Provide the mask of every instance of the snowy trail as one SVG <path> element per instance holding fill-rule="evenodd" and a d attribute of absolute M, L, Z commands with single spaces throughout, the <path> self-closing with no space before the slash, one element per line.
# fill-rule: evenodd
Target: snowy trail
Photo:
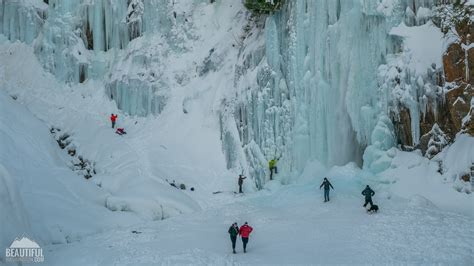
<path fill-rule="evenodd" d="M 474 224 L 471 217 L 440 210 L 433 206 L 429 207 L 416 200 L 390 199 L 382 199 L 378 201 L 381 210 L 378 214 L 368 215 L 361 206 L 363 199 L 354 194 L 333 193 L 331 202 L 326 204 L 321 201 L 321 194 L 314 184 L 310 186 L 298 184 L 283 187 L 275 192 L 264 191 L 240 197 L 236 196 L 233 203 L 223 205 L 200 212 L 173 217 L 163 221 L 144 224 L 138 227 L 109 231 L 66 245 L 52 245 L 45 248 L 47 261 L 51 265 L 131 265 L 139 263 L 150 264 L 237 265 L 276 264 L 341 264 L 394 263 L 427 264 L 438 263 L 456 265 L 467 264 L 473 260 L 472 245 L 474 241 Z M 238 240 L 237 255 L 231 254 L 230 242 L 227 232 L 228 226 L 236 220 L 240 225 L 247 220 L 254 228 L 247 254 L 242 253 L 241 241 Z M 214 196 L 216 201 L 228 201 L 227 196 L 218 194 Z M 141 234 L 134 234 L 131 230 L 138 230 Z"/>

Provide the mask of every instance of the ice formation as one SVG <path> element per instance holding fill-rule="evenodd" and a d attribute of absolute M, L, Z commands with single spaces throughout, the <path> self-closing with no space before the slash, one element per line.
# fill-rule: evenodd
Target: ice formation
<path fill-rule="evenodd" d="M 351 161 L 364 162 L 365 168 L 378 172 L 389 166 L 386 153 L 396 142 L 391 121 L 387 117 L 394 108 L 394 102 L 403 99 L 410 102 L 413 123 L 418 123 L 416 118 L 423 109 L 417 96 L 424 90 L 436 94 L 436 73 L 441 65 L 437 61 L 424 62 L 423 68 L 416 74 L 409 57 L 398 69 L 408 72 L 403 79 L 404 93 L 413 95 L 408 99 L 394 95 L 390 78 L 395 68 L 388 71 L 391 62 L 398 60 L 405 37 L 390 32 L 393 27 L 405 23 L 411 26 L 425 25 L 430 9 L 437 1 L 301 1 L 289 1 L 282 11 L 267 19 L 265 29 L 265 56 L 258 50 L 243 54 L 237 74 L 255 76 L 256 81 L 246 78 L 237 81 L 241 89 L 240 104 L 237 108 L 237 122 L 242 141 L 252 151 L 253 141 L 259 146 L 267 160 L 275 156 L 283 155 L 285 159 L 283 165 L 289 172 L 302 170 L 308 161 L 316 159 L 328 165 L 344 164 Z M 419 140 L 418 124 L 413 124 L 414 139 Z M 434 52 L 434 56 L 441 58 L 441 52 Z M 247 74 L 245 67 L 255 70 Z M 431 63 L 438 63 L 431 68 Z M 251 157 L 254 152 L 247 152 Z"/>
<path fill-rule="evenodd" d="M 265 164 L 271 158 L 282 157 L 280 166 L 288 176 L 303 169 L 308 161 L 318 160 L 327 165 L 340 165 L 350 162 L 356 162 L 375 171 L 381 170 L 372 164 L 385 156 L 385 152 L 397 143 L 388 115 L 397 111 L 396 101 L 404 101 L 413 118 L 412 133 L 415 143 L 420 138 L 418 118 L 423 112 L 423 99 L 419 99 L 420 92 L 438 93 L 435 81 L 440 66 L 428 61 L 421 68 L 413 67 L 415 60 L 408 55 L 400 56 L 407 36 L 401 36 L 393 27 L 427 27 L 431 9 L 438 0 L 376 0 L 370 1 L 348 0 L 296 0 L 286 2 L 280 11 L 267 18 L 263 30 L 248 25 L 246 38 L 242 41 L 238 58 L 230 58 L 236 62 L 233 83 L 236 92 L 225 96 L 220 112 L 223 145 L 230 168 L 239 166 L 247 169 L 256 177 L 265 176 Z M 171 81 L 165 65 L 170 53 L 183 53 L 189 49 L 187 40 L 194 40 L 192 16 L 186 15 L 195 7 L 208 2 L 195 0 L 184 10 L 173 1 L 159 0 L 108 1 L 92 0 L 69 1 L 57 0 L 8 1 L 0 0 L 0 32 L 12 40 L 20 40 L 34 45 L 36 53 L 45 67 L 59 79 L 69 83 L 83 82 L 88 79 L 103 80 L 107 95 L 116 102 L 118 107 L 129 114 L 144 116 L 160 113 L 166 105 L 173 86 L 177 86 L 192 75 L 183 75 L 178 82 Z M 219 71 L 219 66 L 213 59 L 214 47 L 208 47 L 210 52 L 203 65 L 196 68 L 196 75 L 204 79 L 209 71 Z M 242 166 L 242 157 L 244 153 L 248 167 Z M 182 109 L 187 113 L 185 100 Z"/>
<path fill-rule="evenodd" d="M 81 83 L 90 78 L 94 79 L 105 80 L 111 98 L 115 100 L 120 108 L 133 115 L 147 115 L 151 113 L 156 114 L 163 108 L 163 93 L 157 91 L 158 84 L 153 82 L 159 77 L 151 77 L 152 81 L 148 80 L 146 84 L 142 82 L 143 78 L 137 79 L 134 73 L 127 73 L 127 77 L 114 75 L 116 79 L 106 78 L 109 73 L 114 73 L 118 66 L 125 67 L 122 62 L 127 60 L 137 68 L 147 68 L 147 58 L 142 54 L 136 55 L 136 50 L 130 49 L 129 42 L 143 35 L 146 30 L 159 34 L 171 35 L 171 23 L 167 17 L 173 4 L 163 0 L 145 1 L 140 0 L 126 1 L 81 0 L 77 1 L 52 0 L 48 1 L 32 0 L 6 1 L 2 0 L 0 4 L 0 32 L 12 41 L 18 40 L 34 45 L 36 53 L 45 68 L 54 74 L 58 79 L 68 83 Z"/>

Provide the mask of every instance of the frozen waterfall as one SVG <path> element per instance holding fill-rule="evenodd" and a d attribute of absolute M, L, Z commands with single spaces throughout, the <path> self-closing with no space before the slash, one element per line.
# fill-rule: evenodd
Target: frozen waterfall
<path fill-rule="evenodd" d="M 350 162 L 363 163 L 374 170 L 388 167 L 382 157 L 386 157 L 386 151 L 395 145 L 395 137 L 392 123 L 388 117 L 392 102 L 391 87 L 379 80 L 379 66 L 387 63 L 387 58 L 400 52 L 402 41 L 399 36 L 391 35 L 389 30 L 403 22 L 409 25 L 426 23 L 426 13 L 437 1 L 413 1 L 303 0 L 287 1 L 283 9 L 267 19 L 265 25 L 265 55 L 261 55 L 260 50 L 242 52 L 237 74 L 237 83 L 240 88 L 239 103 L 236 108 L 237 127 L 254 175 L 260 176 L 258 169 L 272 158 L 281 156 L 285 159 L 280 163 L 287 173 L 302 171 L 308 161 L 317 160 L 327 165 L 340 165 Z M 421 109 L 415 99 L 411 112 L 418 115 Z M 256 155 L 254 142 L 260 147 L 262 154 Z"/>
<path fill-rule="evenodd" d="M 242 29 L 245 40 L 237 41 L 238 58 L 221 47 L 201 47 L 193 18 L 199 18 L 199 8 L 219 8 L 224 1 L 193 0 L 188 6 L 169 0 L 134 0 L 124 1 L 86 0 L 18 0 L 14 1 L 0 0 L 0 32 L 12 41 L 19 40 L 33 45 L 36 53 L 45 68 L 65 83 L 78 83 L 93 79 L 102 81 L 108 97 L 117 103 L 118 108 L 131 115 L 145 116 L 160 113 L 165 107 L 175 87 L 183 87 L 195 80 L 212 81 L 206 79 L 209 71 L 227 75 L 232 87 L 232 93 L 223 93 L 224 88 L 210 87 L 223 95 L 220 117 L 223 144 L 229 168 L 248 168 L 252 175 L 264 178 L 268 159 L 282 157 L 279 168 L 289 176 L 302 171 L 309 160 L 317 160 L 326 165 L 340 165 L 350 162 L 369 165 L 387 155 L 384 153 L 397 143 L 389 113 L 394 109 L 392 92 L 393 80 L 390 73 L 398 69 L 406 75 L 401 88 L 409 96 L 410 102 L 406 103 L 413 118 L 412 133 L 415 143 L 419 137 L 417 119 L 424 110 L 417 97 L 419 90 L 429 87 L 432 77 L 412 73 L 396 60 L 389 60 L 402 50 L 403 39 L 390 31 L 402 22 L 408 27 L 422 25 L 428 21 L 430 9 L 440 0 L 298 0 L 286 1 L 281 10 L 269 17 L 257 28 L 258 18 L 248 16 L 248 25 L 243 25 L 241 20 L 233 18 L 233 29 Z M 186 58 L 186 52 L 201 49 L 205 57 Z M 223 62 L 232 62 L 233 75 L 221 69 Z M 240 14 L 248 14 L 239 2 L 233 7 L 242 9 Z M 180 60 L 182 66 L 176 67 L 175 60 Z M 386 167 L 382 161 L 377 167 Z"/>

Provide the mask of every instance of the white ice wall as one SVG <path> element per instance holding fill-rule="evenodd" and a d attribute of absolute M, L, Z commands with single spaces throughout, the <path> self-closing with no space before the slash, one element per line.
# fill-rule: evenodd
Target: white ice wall
<path fill-rule="evenodd" d="M 369 169 L 379 171 L 387 166 L 385 152 L 395 145 L 395 136 L 388 114 L 395 98 L 392 93 L 393 88 L 378 79 L 379 66 L 387 63 L 389 57 L 402 51 L 403 40 L 398 36 L 390 35 L 390 29 L 408 20 L 412 26 L 423 25 L 427 20 L 427 11 L 439 1 L 433 0 L 420 1 L 404 0 L 385 1 L 331 0 L 296 0 L 287 2 L 283 9 L 267 19 L 265 27 L 265 57 L 260 56 L 260 49 L 251 48 L 242 54 L 236 73 L 241 105 L 236 108 L 236 120 L 244 146 L 256 142 L 267 161 L 274 157 L 283 156 L 280 166 L 288 173 L 301 171 L 309 160 L 318 160 L 328 165 L 338 165 L 353 161 L 367 164 Z M 408 78 L 407 84 L 415 86 L 416 80 Z M 413 111 L 417 116 L 421 109 L 417 104 Z M 365 156 L 364 151 L 367 146 L 371 147 Z M 254 168 L 262 168 L 261 162 Z M 431 67 L 429 62 L 424 70 Z M 246 67 L 253 71 L 243 71 Z"/>
<path fill-rule="evenodd" d="M 47 5 L 41 0 L 0 0 L 0 34 L 4 35 L 11 40 L 19 40 L 31 44 L 38 35 L 43 25 L 47 15 Z"/>
<path fill-rule="evenodd" d="M 425 23 L 428 11 L 438 0 L 376 0 L 370 1 L 348 0 L 288 0 L 282 10 L 267 18 L 263 32 L 255 28 L 254 21 L 249 21 L 251 32 L 243 42 L 239 58 L 230 58 L 236 61 L 235 76 L 228 75 L 237 93 L 226 99 L 231 105 L 241 144 L 256 175 L 264 175 L 268 159 L 283 156 L 279 166 L 287 173 L 300 172 L 309 160 L 318 160 L 328 165 L 338 165 L 353 161 L 361 163 L 365 148 L 384 137 L 390 141 L 380 144 L 377 149 L 394 145 L 393 134 L 380 135 L 384 130 L 374 130 L 379 126 L 390 129 L 386 117 L 392 100 L 389 86 L 382 86 L 378 74 L 380 65 L 387 64 L 389 54 L 402 51 L 400 39 L 388 34 L 391 28 L 403 21 L 408 25 L 419 25 Z M 191 40 L 200 38 L 194 35 L 193 8 L 199 5 L 211 5 L 207 0 L 193 0 L 187 5 L 170 0 L 130 1 L 80 0 L 50 0 L 47 8 L 42 1 L 10 1 L 0 0 L 1 32 L 11 39 L 18 39 L 34 43 L 36 52 L 44 66 L 61 80 L 68 82 L 81 82 L 89 78 L 103 80 L 108 96 L 117 102 L 118 107 L 130 114 L 143 116 L 160 113 L 166 103 L 173 85 L 166 64 L 174 64 L 170 61 L 163 61 L 170 54 L 185 53 Z M 373 161 L 379 157 L 372 154 L 364 157 Z M 220 5 L 228 0 L 220 0 L 212 5 Z M 233 25 L 238 28 L 246 25 Z"/>
<path fill-rule="evenodd" d="M 383 107 L 378 104 L 379 100 L 378 87 L 375 79 L 378 65 L 384 62 L 384 58 L 391 45 L 387 32 L 390 25 L 383 16 L 369 6 L 360 5 L 361 1 L 309 1 L 302 0 L 288 2 L 283 10 L 266 20 L 266 66 L 261 67 L 257 76 L 257 84 L 251 85 L 251 91 L 256 91 L 252 97 L 246 97 L 246 89 L 242 97 L 251 99 L 247 109 L 256 110 L 263 109 L 263 118 L 248 117 L 250 128 L 247 139 L 254 139 L 261 147 L 267 159 L 281 155 L 286 157 L 283 164 L 289 170 L 301 170 L 309 159 L 317 159 L 329 165 L 342 164 L 352 161 L 361 161 L 363 149 L 370 141 L 370 135 L 377 122 L 377 115 Z M 249 116 L 258 115 L 254 110 Z M 259 96 L 265 100 L 259 101 Z M 291 149 L 286 148 L 291 143 Z"/>

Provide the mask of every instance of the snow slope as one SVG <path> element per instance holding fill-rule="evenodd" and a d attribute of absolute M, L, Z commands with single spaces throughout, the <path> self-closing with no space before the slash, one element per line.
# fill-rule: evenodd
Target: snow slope
<path fill-rule="evenodd" d="M 61 159 L 57 164 L 76 182 L 84 183 L 92 191 L 84 193 L 78 185 L 77 195 L 97 199 L 102 210 L 114 216 L 123 215 L 129 218 L 117 219 L 117 223 L 107 223 L 98 218 L 97 222 L 113 226 L 133 223 L 140 220 L 159 220 L 183 213 L 191 213 L 214 204 L 208 195 L 217 190 L 230 191 L 235 189 L 234 174 L 227 171 L 220 141 L 218 120 L 215 105 L 220 103 L 220 96 L 215 89 L 228 83 L 227 75 L 211 74 L 213 83 L 198 78 L 186 87 L 177 87 L 173 92 L 162 115 L 158 117 L 140 118 L 126 115 L 117 109 L 116 104 L 107 97 L 104 82 L 90 80 L 85 84 L 63 84 L 44 69 L 34 53 L 34 48 L 19 42 L 11 43 L 1 36 L 0 51 L 0 89 L 6 99 L 12 97 L 27 108 L 22 114 L 40 120 L 45 134 L 32 139 L 40 142 L 47 141 L 51 145 L 49 152 L 58 153 Z M 173 67 L 168 74 L 172 77 L 197 65 L 188 63 L 189 57 L 200 61 L 210 52 L 199 47 L 212 46 L 215 42 L 227 43 L 225 52 L 237 53 L 237 49 L 232 47 L 232 32 L 228 32 L 230 20 L 226 18 L 219 21 L 203 20 L 196 22 L 202 30 L 211 27 L 221 30 L 220 35 L 206 29 L 206 34 L 195 40 L 197 49 L 191 49 L 186 57 L 181 57 L 179 53 L 174 53 L 166 64 Z M 71 223 L 68 232 L 51 237 L 43 236 L 39 229 L 28 229 L 30 208 L 18 209 L 18 218 L 6 217 L 4 221 L 18 230 L 12 231 L 5 227 L 8 234 L 2 237 L 2 244 L 7 245 L 20 231 L 29 232 L 43 244 L 61 242 L 67 235 L 73 242 L 90 231 L 97 231 L 95 224 L 84 224 L 76 229 L 76 223 Z M 59 149 L 48 132 L 49 127 L 59 128 L 69 135 L 78 154 L 95 164 L 96 174 L 88 181 L 70 171 L 71 159 Z M 4 209 L 15 213 L 16 207 L 8 202 L 23 200 L 24 196 L 16 192 L 16 184 L 26 178 L 10 168 L 15 162 L 5 161 L 6 169 L 1 171 L 9 190 L 3 189 L 1 195 L 5 194 Z M 126 128 L 127 136 L 117 136 L 111 128 L 108 119 L 110 113 L 119 113 L 118 126 Z M 216 11 L 212 6 L 198 5 L 199 16 L 212 15 Z M 41 186 L 41 193 L 53 193 L 55 183 L 44 182 Z M 166 183 L 173 180 L 187 186 L 187 191 L 177 190 Z M 36 202 L 42 206 L 36 215 L 47 215 L 42 209 L 51 204 L 46 200 Z M 225 8 L 222 18 L 235 15 L 239 10 Z M 83 219 L 92 220 L 103 215 L 83 212 Z M 18 129 L 29 136 L 39 124 L 35 123 L 29 128 Z M 61 178 L 54 172 L 46 172 L 51 166 L 45 165 L 43 175 L 47 173 L 54 179 Z M 14 147 L 17 153 L 11 155 L 10 160 L 21 156 L 23 147 Z M 223 70 L 230 76 L 233 71 L 232 61 Z M 63 215 L 71 215 L 64 223 L 77 216 L 57 211 Z M 60 226 L 64 226 L 62 216 L 58 216 Z M 33 172 L 37 170 L 26 167 L 25 171 Z M 180 3 L 185 12 L 189 8 Z M 4 114 L 6 121 L 13 119 Z M 194 192 L 189 191 L 190 187 L 196 188 Z M 1 108 L 12 109 L 3 104 Z M 185 104 L 188 112 L 183 114 Z M 246 186 L 253 187 L 249 181 Z M 2 152 L 7 153 L 2 146 Z"/>
<path fill-rule="evenodd" d="M 123 69 L 143 69 L 138 66 L 143 58 L 155 55 L 152 71 L 158 71 L 155 66 L 166 69 L 160 78 L 169 88 L 166 105 L 159 115 L 145 118 L 127 115 L 117 109 L 116 103 L 109 98 L 108 79 L 89 80 L 84 84 L 62 84 L 53 76 L 46 72 L 36 58 L 33 48 L 23 44 L 6 42 L 0 49 L 0 56 L 5 65 L 0 68 L 0 86 L 16 97 L 49 126 L 58 127 L 71 135 L 80 155 L 96 163 L 97 174 L 91 180 L 112 194 L 107 203 L 113 209 L 128 209 L 147 219 L 160 219 L 184 212 L 192 212 L 213 203 L 207 199 L 207 194 L 217 190 L 235 190 L 234 174 L 227 169 L 220 136 L 219 113 L 223 94 L 232 93 L 229 89 L 229 77 L 234 75 L 234 62 L 229 58 L 237 58 L 238 48 L 233 45 L 242 27 L 234 27 L 233 22 L 242 19 L 242 5 L 227 1 L 212 5 L 197 1 L 190 6 L 183 2 L 169 3 L 177 13 L 178 19 L 188 18 L 190 24 L 182 25 L 174 20 L 172 35 L 183 42 L 184 47 L 173 47 L 158 33 L 136 38 L 126 49 L 105 54 L 99 52 L 95 54 L 97 61 L 112 59 L 119 69 L 112 68 L 112 78 L 120 78 Z M 128 134 L 122 138 L 112 133 L 108 119 L 111 113 L 119 113 L 118 127 L 125 127 Z M 216 48 L 210 64 L 219 64 L 202 77 L 195 72 L 206 67 L 201 64 L 209 54 L 211 48 Z M 178 191 L 168 185 L 166 180 L 185 184 L 187 188 L 194 187 L 195 191 Z M 249 181 L 246 185 L 250 189 L 255 186 Z M 131 99 L 137 95 L 129 95 Z"/>
<path fill-rule="evenodd" d="M 64 159 L 50 133 L 48 128 L 24 107 L 16 102 L 2 90 L 0 94 L 0 160 L 0 207 L 2 211 L 0 234 L 0 243 L 2 247 L 7 246 L 17 237 L 27 234 L 42 244 L 53 243 L 64 243 L 80 239 L 82 235 L 95 233 L 106 228 L 133 224 L 141 220 L 126 213 L 113 213 L 104 206 L 109 194 L 74 174 L 64 163 Z"/>
<path fill-rule="evenodd" d="M 474 138 L 465 136 L 459 136 L 459 143 L 464 143 L 466 146 L 460 147 L 455 143 L 441 154 L 438 155 L 445 158 L 441 161 L 444 166 L 444 174 L 439 174 L 439 161 L 431 161 L 417 153 L 397 151 L 391 164 L 389 169 L 381 173 L 377 178 L 381 185 L 386 187 L 389 191 L 387 196 L 395 195 L 405 198 L 409 198 L 416 195 L 421 196 L 429 200 L 434 205 L 442 209 L 470 215 L 474 213 L 474 199 L 469 190 L 465 191 L 461 187 L 471 187 L 470 183 L 460 181 L 460 177 L 466 169 L 470 169 L 472 157 L 466 156 L 473 151 L 474 143 Z M 468 157 L 468 162 L 461 160 Z M 456 163 L 451 161 L 456 159 Z"/>
<path fill-rule="evenodd" d="M 425 73 L 429 65 L 430 67 L 433 63 L 438 66 L 442 66 L 442 58 L 445 48 L 443 36 L 442 32 L 431 21 L 420 26 L 407 27 L 403 21 L 399 26 L 398 26 L 391 29 L 390 34 L 404 38 L 404 53 L 412 60 L 408 63 L 412 65 L 418 75 Z M 426 45 L 427 42 L 431 45 Z"/>
<path fill-rule="evenodd" d="M 147 219 L 160 219 L 177 213 L 196 210 L 199 206 L 194 201 L 184 194 L 171 187 L 164 181 L 165 177 L 179 181 L 185 181 L 152 170 L 153 164 L 142 154 L 146 147 L 157 147 L 164 150 L 169 154 L 171 145 L 162 145 L 160 136 L 157 129 L 167 132 L 160 122 L 155 120 L 136 119 L 120 114 L 111 101 L 107 99 L 102 89 L 96 89 L 103 84 L 93 82 L 73 88 L 60 86 L 52 76 L 44 71 L 37 61 L 30 47 L 17 43 L 5 46 L 0 54 L 2 61 L 8 63 L 8 68 L 4 67 L 0 73 L 4 74 L 0 83 L 9 93 L 18 97 L 18 101 L 28 106 L 31 111 L 48 125 L 61 128 L 65 132 L 71 134 L 78 153 L 89 160 L 96 162 L 96 169 L 98 173 L 92 180 L 113 195 L 108 200 L 108 205 L 114 209 L 130 209 Z M 116 135 L 110 127 L 108 116 L 112 113 L 119 113 L 118 127 L 125 127 L 129 134 L 123 137 Z M 15 73 L 22 73 L 26 77 L 21 79 Z M 180 154 L 170 157 L 174 161 Z M 132 140 L 129 136 L 136 136 Z M 179 132 L 190 133 L 182 130 Z"/>

